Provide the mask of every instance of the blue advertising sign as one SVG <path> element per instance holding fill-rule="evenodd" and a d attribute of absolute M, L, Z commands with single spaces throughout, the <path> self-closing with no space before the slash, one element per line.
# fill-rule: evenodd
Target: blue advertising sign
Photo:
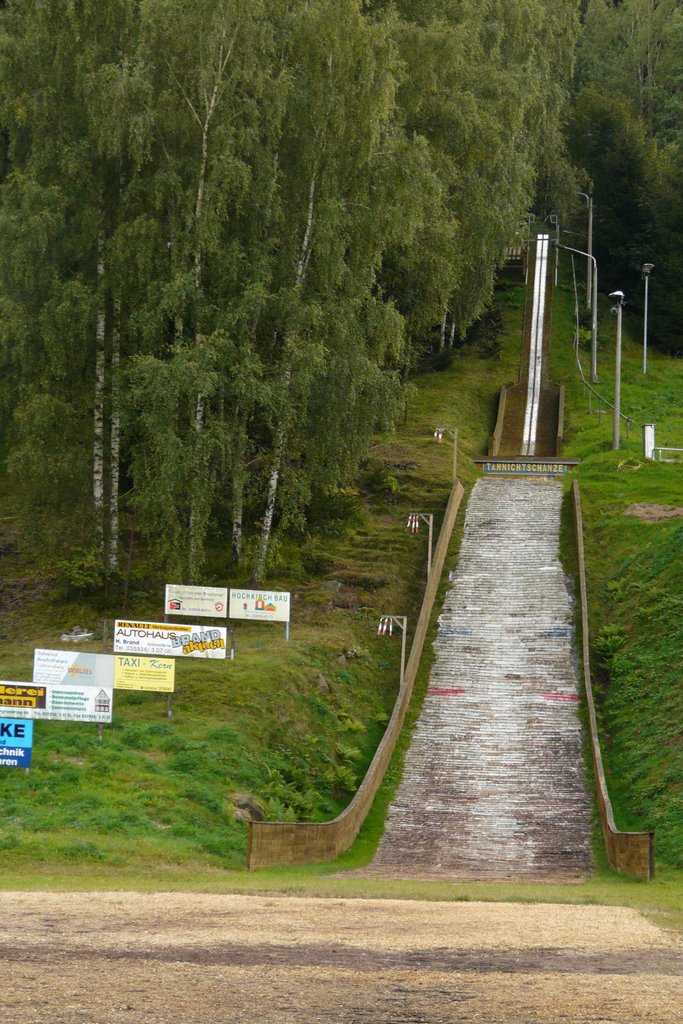
<path fill-rule="evenodd" d="M 2 719 L 0 721 L 0 766 L 29 768 L 31 763 L 33 736 L 33 721 L 29 720 Z"/>

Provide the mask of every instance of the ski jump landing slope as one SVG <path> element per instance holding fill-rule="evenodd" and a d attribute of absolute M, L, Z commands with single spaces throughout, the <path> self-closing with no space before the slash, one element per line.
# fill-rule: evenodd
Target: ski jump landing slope
<path fill-rule="evenodd" d="M 562 485 L 558 480 L 537 478 L 485 478 L 478 481 L 469 500 L 460 557 L 441 613 L 430 684 L 406 760 L 403 779 L 388 813 L 386 829 L 369 873 L 383 875 L 471 879 L 570 880 L 590 874 L 591 806 L 583 774 L 582 739 L 578 714 L 578 682 L 572 647 L 572 604 L 558 553 Z"/>

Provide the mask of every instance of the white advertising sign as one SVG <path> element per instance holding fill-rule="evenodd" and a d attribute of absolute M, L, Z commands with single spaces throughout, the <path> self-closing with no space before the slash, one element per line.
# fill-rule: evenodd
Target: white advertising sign
<path fill-rule="evenodd" d="M 217 588 L 166 584 L 165 592 L 165 613 L 169 615 L 175 615 L 222 618 L 227 617 L 228 595 L 227 588 Z"/>
<path fill-rule="evenodd" d="M 93 686 L 112 688 L 114 684 L 114 657 L 109 655 L 46 649 L 35 649 L 34 658 L 33 681 L 41 684 Z"/>
<path fill-rule="evenodd" d="M 15 718 L 26 718 L 36 720 L 53 720 L 107 723 L 112 721 L 113 689 L 91 685 L 81 686 L 77 684 L 53 685 L 20 682 L 0 681 L 0 715 Z"/>
<path fill-rule="evenodd" d="M 144 622 L 116 620 L 114 631 L 114 652 L 125 654 L 138 654 L 165 657 L 187 657 L 221 659 L 226 659 L 227 628 L 196 625 Z"/>
<path fill-rule="evenodd" d="M 290 619 L 290 592 L 277 592 L 246 589 L 230 589 L 229 619 L 243 619 L 267 622 L 283 622 L 288 623 Z"/>

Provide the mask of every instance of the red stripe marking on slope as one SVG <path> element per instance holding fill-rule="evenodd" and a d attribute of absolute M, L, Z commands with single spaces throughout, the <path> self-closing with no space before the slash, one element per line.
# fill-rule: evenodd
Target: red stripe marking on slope
<path fill-rule="evenodd" d="M 540 695 L 545 699 L 559 701 L 578 702 L 580 698 L 574 694 L 546 693 Z"/>
<path fill-rule="evenodd" d="M 427 695 L 444 696 L 458 696 L 465 693 L 465 689 L 453 688 L 440 688 L 430 687 L 427 692 Z"/>

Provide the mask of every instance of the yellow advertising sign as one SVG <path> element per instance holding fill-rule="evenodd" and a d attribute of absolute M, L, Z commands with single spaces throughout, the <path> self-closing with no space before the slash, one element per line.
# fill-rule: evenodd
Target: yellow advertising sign
<path fill-rule="evenodd" d="M 166 659 L 125 655 L 114 655 L 114 688 L 119 689 L 162 692 L 174 692 L 175 662 L 172 658 Z"/>

